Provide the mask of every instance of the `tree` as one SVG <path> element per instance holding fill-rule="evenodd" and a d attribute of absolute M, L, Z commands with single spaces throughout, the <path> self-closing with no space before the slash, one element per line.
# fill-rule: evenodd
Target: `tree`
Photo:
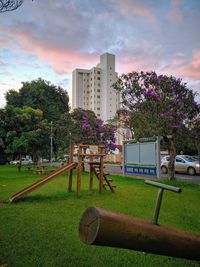
<path fill-rule="evenodd" d="M 98 119 L 93 111 L 88 110 L 84 110 L 80 108 L 76 108 L 72 113 L 68 114 L 64 114 L 60 120 L 59 120 L 55 126 L 55 139 L 62 140 L 62 143 L 65 147 L 71 143 L 80 144 L 78 143 L 93 144 L 105 144 L 106 152 L 110 151 L 115 149 L 115 128 L 109 125 L 104 125 L 102 120 Z M 56 141 L 57 143 L 60 141 Z"/>
<path fill-rule="evenodd" d="M 69 112 L 69 97 L 67 91 L 58 86 L 53 85 L 49 82 L 39 78 L 30 82 L 23 82 L 21 87 L 18 92 L 14 90 L 9 90 L 6 94 L 6 98 L 7 104 L 18 107 L 29 106 L 35 109 L 39 109 L 43 111 L 43 117 L 49 121 L 47 122 L 55 121 L 59 120 L 61 115 L 65 113 L 65 112 Z"/>
<path fill-rule="evenodd" d="M 122 99 L 122 108 L 121 112 L 126 115 L 126 123 L 132 131 L 133 136 L 138 138 L 141 137 L 153 135 L 161 135 L 167 143 L 170 156 L 169 165 L 169 174 L 171 180 L 175 178 L 174 164 L 176 153 L 176 141 L 177 137 L 183 134 L 183 130 L 189 123 L 200 111 L 200 107 L 195 100 L 195 93 L 191 90 L 187 88 L 186 83 L 183 83 L 181 79 L 178 79 L 172 76 L 158 75 L 154 72 L 132 72 L 127 74 L 122 74 L 114 86 L 116 90 L 120 91 Z"/>
<path fill-rule="evenodd" d="M 102 120 L 96 117 L 95 113 L 92 111 L 88 110 L 84 110 L 80 108 L 77 109 L 76 108 L 72 114 L 71 113 L 73 125 L 72 131 L 73 135 L 75 138 L 75 143 L 97 144 L 104 144 L 105 146 L 106 152 L 113 150 L 115 150 L 116 146 L 115 145 L 115 128 L 114 128 L 110 125 L 104 125 Z"/>
<path fill-rule="evenodd" d="M 4 116 L 4 121 L 0 123 L 1 135 L 1 139 L 3 143 L 4 151 L 6 153 L 13 156 L 20 157 L 27 154 L 31 155 L 34 160 L 37 160 L 43 151 L 47 151 L 49 144 L 49 125 L 47 121 L 43 119 L 43 114 L 41 110 L 37 109 L 33 109 L 30 107 L 26 107 L 20 108 L 7 105 L 5 109 L 0 111 L 1 117 Z"/>
<path fill-rule="evenodd" d="M 5 110 L 4 109 L 0 109 L 0 165 L 2 164 L 6 164 L 6 162 L 8 162 L 7 156 L 5 152 L 6 145 L 5 144 L 6 129 L 5 125 L 6 123 L 5 116 L 6 118 L 5 114 Z"/>

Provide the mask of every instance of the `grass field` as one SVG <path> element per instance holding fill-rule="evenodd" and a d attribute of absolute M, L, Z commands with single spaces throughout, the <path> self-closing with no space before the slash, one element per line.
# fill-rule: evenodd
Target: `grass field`
<path fill-rule="evenodd" d="M 198 262 L 164 256 L 161 256 L 128 250 L 104 247 L 90 246 L 84 244 L 79 241 L 78 231 L 77 231 L 81 215 L 88 206 L 95 206 L 122 213 L 147 220 L 152 220 L 157 192 L 156 188 L 146 185 L 143 180 L 138 180 L 127 177 L 112 176 L 115 185 L 117 186 L 115 195 L 108 190 L 99 195 L 96 182 L 93 190 L 88 191 L 88 175 L 86 172 L 82 178 L 82 183 L 81 198 L 77 200 L 75 190 L 69 194 L 67 191 L 67 173 L 61 175 L 39 189 L 26 196 L 22 200 L 12 204 L 6 203 L 11 195 L 24 187 L 41 178 L 41 175 L 36 174 L 29 172 L 23 165 L 21 173 L 17 173 L 17 166 L 0 166 L 0 266 L 17 267 L 60 267 L 64 266 L 83 267 L 111 267 L 140 266 L 144 267 L 152 266 L 156 267 L 175 266 L 185 267 L 190 266 L 200 266 Z M 161 224 L 177 228 L 197 234 L 200 234 L 200 186 L 195 184 L 188 184 L 178 181 L 163 181 L 166 183 L 182 188 L 182 193 L 178 194 L 167 191 L 164 192 L 159 222 Z M 74 175 L 74 189 L 76 179 Z"/>

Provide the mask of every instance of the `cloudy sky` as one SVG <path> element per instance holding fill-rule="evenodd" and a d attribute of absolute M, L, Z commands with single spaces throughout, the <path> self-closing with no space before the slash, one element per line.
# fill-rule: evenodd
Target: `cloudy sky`
<path fill-rule="evenodd" d="M 99 62 L 99 56 L 106 52 L 116 54 L 116 71 L 120 74 L 124 72 L 146 70 L 155 70 L 156 72 L 183 78 L 190 88 L 200 92 L 200 0 L 194 0 L 76 0 L 33 0 L 26 0 L 17 10 L 0 14 L 0 108 L 5 104 L 4 94 L 9 89 L 20 89 L 22 81 L 30 81 L 40 77 L 56 85 L 60 85 L 71 94 L 71 78 L 72 70 L 76 68 L 91 68 Z"/>

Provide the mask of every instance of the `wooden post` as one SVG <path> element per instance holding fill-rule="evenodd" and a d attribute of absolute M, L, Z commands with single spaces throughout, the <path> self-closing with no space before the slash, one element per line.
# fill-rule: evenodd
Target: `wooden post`
<path fill-rule="evenodd" d="M 190 233 L 160 225 L 156 225 L 150 222 L 142 220 L 136 218 L 94 207 L 89 207 L 83 214 L 79 226 L 79 236 L 81 241 L 87 244 L 93 245 L 97 245 L 131 249 L 149 253 L 171 256 L 195 260 L 200 260 L 200 236 L 195 236 Z"/>
<path fill-rule="evenodd" d="M 103 172 L 104 162 L 103 157 L 105 156 L 103 156 L 105 152 L 104 147 L 106 146 L 102 145 L 99 145 L 100 151 L 100 165 L 99 172 L 100 170 L 99 177 L 99 193 L 101 193 L 103 188 Z"/>
<path fill-rule="evenodd" d="M 73 175 L 73 169 L 70 169 L 69 173 L 69 177 L 68 188 L 68 192 L 71 192 L 72 191 L 72 187 Z"/>
<path fill-rule="evenodd" d="M 82 157 L 83 159 L 82 152 L 82 147 L 80 144 L 78 147 L 78 160 L 77 175 L 77 197 L 80 198 L 81 182 L 82 165 Z"/>
<path fill-rule="evenodd" d="M 92 151 L 89 157 L 90 163 L 90 167 L 88 168 L 90 168 L 89 172 L 90 170 L 89 177 L 89 189 L 91 190 L 93 187 L 93 168 L 92 161 L 93 163 L 93 158 Z"/>
<path fill-rule="evenodd" d="M 73 174 L 73 170 L 72 168 L 69 172 L 69 176 L 68 187 L 68 191 L 71 192 L 72 190 L 72 180 Z M 69 164 L 72 163 L 73 163 L 74 146 L 74 144 L 71 144 L 70 147 L 69 160 Z"/>

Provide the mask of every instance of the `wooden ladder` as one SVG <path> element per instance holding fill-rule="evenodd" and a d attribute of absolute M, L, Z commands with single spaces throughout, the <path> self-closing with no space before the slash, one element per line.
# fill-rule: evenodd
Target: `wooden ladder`
<path fill-rule="evenodd" d="M 115 192 L 114 189 L 115 188 L 117 187 L 111 183 L 112 181 L 112 179 L 108 179 L 110 178 L 106 177 L 110 174 L 108 173 L 104 173 L 103 171 L 103 188 L 106 189 L 106 187 L 110 187 L 109 188 L 113 194 Z M 92 168 L 93 168 L 94 173 L 99 181 L 100 170 L 98 162 L 97 164 L 93 164 Z"/>

